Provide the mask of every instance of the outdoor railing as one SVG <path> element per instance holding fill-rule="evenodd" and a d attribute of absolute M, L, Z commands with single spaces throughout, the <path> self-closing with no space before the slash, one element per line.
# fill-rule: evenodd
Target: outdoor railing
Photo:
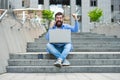
<path fill-rule="evenodd" d="M 0 17 L 0 22 L 1 22 L 3 18 L 7 13 L 8 9 L 7 11 L 6 9 Z"/>
<path fill-rule="evenodd" d="M 120 25 L 120 21 L 116 21 L 118 22 L 116 23 Z"/>

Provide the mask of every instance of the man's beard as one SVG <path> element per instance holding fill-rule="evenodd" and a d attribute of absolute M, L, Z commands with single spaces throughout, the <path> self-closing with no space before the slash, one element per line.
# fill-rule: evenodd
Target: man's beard
<path fill-rule="evenodd" d="M 57 21 L 55 25 L 59 28 L 62 26 L 63 22 L 61 21 Z"/>

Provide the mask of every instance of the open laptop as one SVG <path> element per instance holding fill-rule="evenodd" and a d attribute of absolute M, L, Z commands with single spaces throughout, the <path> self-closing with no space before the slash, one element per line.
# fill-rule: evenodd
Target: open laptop
<path fill-rule="evenodd" d="M 67 43 L 71 42 L 71 31 L 70 30 L 60 29 L 52 29 L 54 30 L 49 30 L 49 42 L 52 43 Z"/>

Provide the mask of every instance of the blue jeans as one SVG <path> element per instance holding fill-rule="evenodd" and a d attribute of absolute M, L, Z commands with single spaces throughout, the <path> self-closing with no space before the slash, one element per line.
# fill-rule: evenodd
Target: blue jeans
<path fill-rule="evenodd" d="M 59 58 L 63 60 L 66 59 L 67 55 L 68 55 L 72 48 L 72 44 L 71 43 L 67 43 L 62 46 L 59 47 L 53 44 L 49 43 L 47 45 L 47 51 L 51 54 L 52 54 L 58 59 Z"/>

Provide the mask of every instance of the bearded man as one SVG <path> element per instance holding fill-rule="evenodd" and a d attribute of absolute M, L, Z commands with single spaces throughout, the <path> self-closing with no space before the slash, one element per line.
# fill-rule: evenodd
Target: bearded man
<path fill-rule="evenodd" d="M 54 66 L 58 67 L 65 66 L 69 66 L 70 64 L 70 63 L 66 58 L 70 52 L 73 48 L 71 41 L 70 43 L 47 43 L 47 50 L 49 53 L 54 55 L 57 60 L 56 61 L 54 64 Z M 76 25 L 72 26 L 68 24 L 63 24 L 64 17 L 63 13 L 59 12 L 55 14 L 55 23 L 53 27 L 49 29 L 46 35 L 46 39 L 49 40 L 49 30 L 52 29 L 66 29 L 71 31 L 72 32 L 78 32 L 79 30 L 79 24 L 77 19 L 77 15 L 76 14 L 72 14 L 72 15 L 75 20 L 75 24 Z"/>

